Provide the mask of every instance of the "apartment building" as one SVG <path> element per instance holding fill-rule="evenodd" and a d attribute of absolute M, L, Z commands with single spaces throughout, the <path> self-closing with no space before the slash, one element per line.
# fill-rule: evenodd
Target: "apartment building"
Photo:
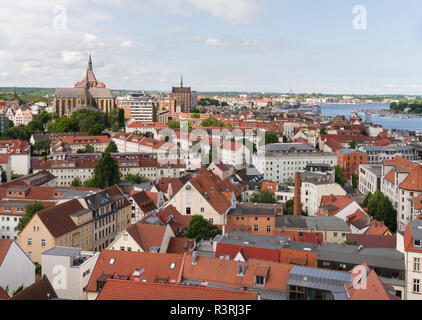
<path fill-rule="evenodd" d="M 353 150 L 355 149 L 342 149 L 335 152 L 338 157 L 338 165 L 340 168 L 344 168 L 344 174 L 345 178 L 350 180 L 352 176 L 352 173 L 357 174 L 359 169 L 360 164 L 365 164 L 367 156 L 364 152 Z"/>
<path fill-rule="evenodd" d="M 397 212 L 397 227 L 398 231 L 404 231 L 409 221 L 414 220 L 418 214 L 415 210 L 415 204 L 417 209 L 420 205 L 412 200 L 422 195 L 422 165 L 407 160 L 399 156 L 395 156 L 392 161 L 385 161 L 382 168 L 381 187 L 381 192 L 389 198 Z"/>
<path fill-rule="evenodd" d="M 293 180 L 296 172 L 300 172 L 305 170 L 307 165 L 315 163 L 320 164 L 327 164 L 333 167 L 333 166 L 337 165 L 337 156 L 334 154 L 319 151 L 307 145 L 299 143 L 279 143 L 275 144 L 271 144 L 259 149 L 257 157 L 254 157 L 254 166 L 264 175 L 264 179 L 268 181 L 279 182 L 284 183 L 291 179 Z"/>
<path fill-rule="evenodd" d="M 121 191 L 116 185 L 105 190 L 89 192 L 87 195 L 69 200 L 65 199 L 54 207 L 48 208 L 40 211 L 35 214 L 18 236 L 18 243 L 34 262 L 41 262 L 41 253 L 50 248 L 57 246 L 78 247 L 85 251 L 99 251 L 107 247 L 116 234 L 126 229 L 130 222 L 131 213 L 129 202 Z"/>
<path fill-rule="evenodd" d="M 11 169 L 15 174 L 26 175 L 29 173 L 31 165 L 30 166 L 31 151 L 31 147 L 26 141 L 16 140 L 0 140 L 0 154 L 6 154 L 10 156 Z"/>
<path fill-rule="evenodd" d="M 59 137 L 51 143 L 50 148 L 50 153 L 58 153 L 67 152 L 76 153 L 79 151 L 84 150 L 87 145 L 93 146 L 95 152 L 104 152 L 108 145 L 110 141 L 109 137 L 104 135 L 105 136 L 93 136 L 63 137 Z"/>
<path fill-rule="evenodd" d="M 144 93 L 130 93 L 124 96 L 116 98 L 117 106 L 125 110 L 125 118 L 133 120 L 139 122 L 155 122 L 157 117 L 157 108 L 152 96 Z"/>
<path fill-rule="evenodd" d="M 358 187 L 361 194 L 365 195 L 369 193 L 369 192 L 374 193 L 378 190 L 380 190 L 381 179 L 382 171 L 382 164 L 361 164 L 359 167 L 359 185 Z"/>
<path fill-rule="evenodd" d="M 404 235 L 404 248 L 406 272 L 406 300 L 422 300 L 422 273 L 421 269 L 422 255 L 422 220 L 411 220 L 408 224 L 405 230 Z"/>
<path fill-rule="evenodd" d="M 411 161 L 417 160 L 417 153 L 415 148 L 411 146 L 362 146 L 357 149 L 366 153 L 367 157 L 367 163 L 370 164 L 381 163 L 385 160 L 392 160 L 396 155 L 408 160 Z"/>

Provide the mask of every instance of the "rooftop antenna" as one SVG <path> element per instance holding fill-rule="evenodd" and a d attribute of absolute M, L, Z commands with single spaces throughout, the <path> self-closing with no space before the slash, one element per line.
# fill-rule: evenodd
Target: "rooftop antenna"
<path fill-rule="evenodd" d="M 183 73 L 181 76 L 181 88 L 183 88 Z"/>

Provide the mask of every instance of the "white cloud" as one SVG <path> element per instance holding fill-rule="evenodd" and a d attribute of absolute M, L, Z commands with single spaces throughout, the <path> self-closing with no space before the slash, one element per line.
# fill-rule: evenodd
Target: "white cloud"
<path fill-rule="evenodd" d="M 208 46 L 222 46 L 224 45 L 222 41 L 220 39 L 216 38 L 207 38 L 205 41 L 205 45 Z"/>
<path fill-rule="evenodd" d="M 189 29 L 178 27 L 180 26 L 177 26 L 167 29 L 167 33 L 169 34 L 173 34 L 184 33 L 189 31 Z"/>
<path fill-rule="evenodd" d="M 66 51 L 66 50 L 62 52 L 62 61 L 66 64 L 76 64 L 80 63 L 85 60 L 86 60 L 86 54 L 79 51 Z"/>
<path fill-rule="evenodd" d="M 133 46 L 133 42 L 129 40 L 124 40 L 126 41 L 122 41 L 120 45 L 121 45 L 121 47 L 125 48 L 129 48 Z"/>
<path fill-rule="evenodd" d="M 156 0 L 155 3 L 159 8 L 165 9 L 168 13 L 176 15 L 191 16 L 193 15 L 195 11 L 204 11 L 217 18 L 221 19 L 225 22 L 232 24 L 246 24 L 252 22 L 260 8 L 258 4 L 259 0 Z"/>

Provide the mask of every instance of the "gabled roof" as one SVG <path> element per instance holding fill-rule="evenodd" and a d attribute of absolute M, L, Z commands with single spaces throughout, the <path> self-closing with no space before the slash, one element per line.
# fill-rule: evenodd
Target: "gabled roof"
<path fill-rule="evenodd" d="M 5 239 L 0 239 L 0 265 L 1 265 L 9 249 L 12 244 L 13 240 Z"/>
<path fill-rule="evenodd" d="M 56 238 L 68 233 L 78 228 L 78 227 L 70 217 L 71 214 L 79 211 L 85 209 L 82 205 L 77 199 L 74 199 L 57 205 L 53 207 L 44 209 L 36 213 L 42 222 L 51 234 Z"/>
<path fill-rule="evenodd" d="M 56 293 L 46 275 L 43 275 L 41 279 L 40 279 L 30 286 L 26 288 L 11 298 L 11 300 L 49 300 L 58 298 Z"/>
<path fill-rule="evenodd" d="M 396 248 L 396 235 L 390 236 L 381 235 L 361 234 L 346 234 L 346 239 L 349 240 L 354 240 L 359 244 L 357 245 L 361 245 L 366 248 L 375 247 L 381 247 Z"/>
<path fill-rule="evenodd" d="M 337 210 L 330 211 L 329 214 L 331 216 L 335 215 L 353 202 L 355 201 L 349 197 L 345 195 L 325 195 L 327 196 L 322 196 L 321 201 L 321 206 L 331 205 L 338 208 Z"/>
<path fill-rule="evenodd" d="M 239 245 L 227 243 L 223 243 L 219 242 L 217 245 L 215 255 L 216 258 L 223 256 L 224 260 L 228 255 L 230 260 L 233 260 L 236 256 L 240 251 L 246 262 L 250 259 L 257 259 L 261 260 L 279 262 L 280 260 L 280 251 L 275 249 L 259 248 Z"/>
<path fill-rule="evenodd" d="M 187 279 L 203 281 L 214 284 L 235 288 L 251 287 L 260 288 L 263 290 L 271 290 L 284 292 L 287 291 L 287 283 L 289 276 L 289 272 L 293 266 L 288 264 L 268 261 L 263 261 L 252 259 L 248 260 L 246 263 L 229 260 L 223 260 L 214 258 L 202 257 L 197 258 L 196 264 L 192 264 L 193 256 L 186 256 L 182 275 L 183 279 Z M 267 273 L 267 278 L 264 286 L 255 285 L 255 272 L 258 268 L 259 274 L 262 271 Z M 238 264 L 246 264 L 245 276 L 238 276 L 237 273 Z"/>
<path fill-rule="evenodd" d="M 165 233 L 166 227 L 158 225 L 146 224 L 138 222 L 130 226 L 126 230 L 133 239 L 145 252 L 149 252 L 152 247 L 160 247 Z"/>
<path fill-rule="evenodd" d="M 139 207 L 144 213 L 148 213 L 156 209 L 157 209 L 153 201 L 148 195 L 146 191 L 140 191 L 138 192 L 131 192 L 130 196 Z"/>
<path fill-rule="evenodd" d="M 3 290 L 4 289 L 0 287 L 0 300 L 6 300 L 10 299 L 9 295 Z"/>
<path fill-rule="evenodd" d="M 86 287 L 86 291 L 93 292 L 97 292 L 97 279 L 99 279 L 101 275 L 112 275 L 112 278 L 116 278 L 120 275 L 128 276 L 129 280 L 133 280 L 133 274 L 136 269 L 143 268 L 142 278 L 149 282 L 153 282 L 157 279 L 167 279 L 169 283 L 177 283 L 178 278 L 183 259 L 183 255 L 173 254 L 126 251 L 110 250 L 102 250 Z"/>
<path fill-rule="evenodd" d="M 382 283 L 378 276 L 374 270 L 370 270 L 366 263 L 360 266 L 366 269 L 367 275 L 365 279 L 365 283 L 358 283 L 362 286 L 359 288 L 354 288 L 353 283 L 355 278 L 358 280 L 360 279 L 356 277 L 361 277 L 361 274 L 353 274 L 353 280 L 345 285 L 346 292 L 348 296 L 349 300 L 400 300 L 400 298 L 395 295 L 395 290 L 392 286 Z"/>
<path fill-rule="evenodd" d="M 174 285 L 172 284 L 152 283 L 149 282 L 145 283 L 133 281 L 109 279 L 99 294 L 96 300 L 257 300 L 258 296 L 257 292 L 208 288 L 200 286 Z"/>
<path fill-rule="evenodd" d="M 187 183 L 191 183 L 194 187 L 204 198 L 219 214 L 223 214 L 225 212 L 230 208 L 231 204 L 227 198 L 222 192 L 218 190 L 217 184 L 222 180 L 211 172 L 207 173 L 199 176 L 194 177 Z"/>
<path fill-rule="evenodd" d="M 365 233 L 365 234 L 374 235 L 384 235 L 388 233 L 392 234 L 391 233 L 387 226 L 382 222 L 376 221 L 372 221 L 371 225 Z"/>

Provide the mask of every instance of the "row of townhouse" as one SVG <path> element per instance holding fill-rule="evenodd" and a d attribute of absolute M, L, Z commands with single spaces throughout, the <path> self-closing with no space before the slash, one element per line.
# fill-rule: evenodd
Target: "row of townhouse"
<path fill-rule="evenodd" d="M 91 178 L 98 160 L 35 160 L 33 164 L 33 172 L 35 173 L 46 170 L 57 177 L 57 186 L 70 186 L 73 180 L 78 177 L 83 182 L 84 182 Z M 120 158 L 116 157 L 116 158 L 120 171 L 124 177 L 129 174 L 139 174 L 150 180 L 155 180 L 164 177 L 181 177 L 186 171 L 184 163 L 181 161 L 174 163 L 169 162 L 161 163 L 156 159 L 134 157 L 132 158 Z"/>
<path fill-rule="evenodd" d="M 98 191 L 91 191 L 82 196 L 64 199 L 54 206 L 37 212 L 18 235 L 18 243 L 33 261 L 41 262 L 41 253 L 46 250 L 52 247 L 57 246 L 80 247 L 84 250 L 93 251 L 99 251 L 107 247 L 118 233 L 126 229 L 131 223 L 131 212 L 130 203 L 118 186 L 113 186 L 106 189 Z"/>
<path fill-rule="evenodd" d="M 93 146 L 95 152 L 104 152 L 108 145 L 110 141 L 109 137 L 104 135 L 99 136 L 82 136 L 72 137 L 74 136 L 66 137 L 58 137 L 51 143 L 50 148 L 50 153 L 58 153 L 69 152 L 76 153 L 81 150 L 84 150 L 87 145 Z"/>

